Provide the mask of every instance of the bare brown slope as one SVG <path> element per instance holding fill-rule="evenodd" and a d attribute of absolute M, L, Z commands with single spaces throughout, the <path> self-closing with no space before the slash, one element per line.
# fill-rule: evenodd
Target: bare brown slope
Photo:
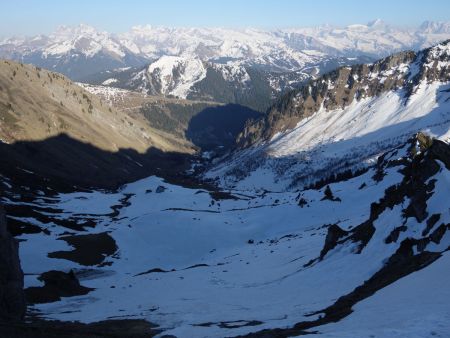
<path fill-rule="evenodd" d="M 79 84 L 84 88 L 104 101 L 131 116 L 145 116 L 150 126 L 159 132 L 167 134 L 174 138 L 181 139 L 198 149 L 205 150 L 225 151 L 234 145 L 235 139 L 243 129 L 247 120 L 261 116 L 260 112 L 238 104 L 226 104 L 209 101 L 200 101 L 154 96 L 139 92 L 105 86 L 100 86 L 85 84 Z"/>
<path fill-rule="evenodd" d="M 0 61 L 0 139 L 5 143 L 13 143 L 17 141 L 38 141 L 64 133 L 76 140 L 88 143 L 100 149 L 110 151 L 117 151 L 122 148 L 131 148 L 143 154 L 150 146 L 165 151 L 192 152 L 192 147 L 186 142 L 157 131 L 151 127 L 143 116 L 137 115 L 132 116 L 111 107 L 101 100 L 83 89 L 62 75 L 28 65 L 7 61 Z"/>
<path fill-rule="evenodd" d="M 37 185 L 41 189 L 51 186 L 58 189 L 71 190 L 74 186 L 85 187 L 114 188 L 122 184 L 154 174 L 171 179 L 178 179 L 188 167 L 193 148 L 184 140 L 156 131 L 143 116 L 137 114 L 129 115 L 125 112 L 113 108 L 99 98 L 89 93 L 62 75 L 28 65 L 7 61 L 0 61 L 0 175 L 10 178 L 13 186 L 28 185 Z"/>

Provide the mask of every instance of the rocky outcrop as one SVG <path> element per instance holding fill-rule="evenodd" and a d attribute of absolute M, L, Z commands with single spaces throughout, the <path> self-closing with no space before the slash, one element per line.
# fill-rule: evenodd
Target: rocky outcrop
<path fill-rule="evenodd" d="M 421 82 L 450 81 L 450 71 L 448 65 L 450 57 L 450 39 L 440 44 L 417 53 L 410 51 L 397 53 L 372 64 L 363 64 L 350 67 L 341 67 L 315 80 L 296 90 L 291 91 L 282 97 L 270 108 L 264 117 L 256 121 L 250 121 L 244 130 L 237 138 L 237 145 L 242 148 L 269 139 L 275 134 L 295 127 L 299 121 L 312 115 L 320 109 L 330 111 L 348 106 L 355 100 L 359 100 L 366 97 L 373 97 L 389 91 L 405 88 L 406 95 L 411 95 Z"/>
<path fill-rule="evenodd" d="M 450 148 L 445 142 L 438 140 L 434 139 L 432 144 L 430 148 L 430 151 L 433 157 L 443 162 L 446 167 L 446 168 L 450 170 Z"/>
<path fill-rule="evenodd" d="M 68 273 L 53 270 L 44 273 L 37 278 L 45 284 L 41 287 L 30 287 L 25 290 L 27 302 L 32 304 L 41 303 L 48 303 L 58 301 L 63 297 L 69 297 L 88 294 L 93 289 L 81 286 L 75 274 L 72 270 Z"/>
<path fill-rule="evenodd" d="M 339 226 L 335 224 L 332 224 L 328 226 L 328 231 L 325 240 L 324 246 L 320 254 L 320 259 L 322 260 L 328 252 L 337 246 L 340 239 L 344 237 L 348 234 L 348 232 L 343 230 Z"/>
<path fill-rule="evenodd" d="M 26 311 L 26 307 L 23 289 L 23 273 L 20 266 L 20 262 L 18 254 L 18 242 L 7 232 L 5 212 L 0 204 L 0 322 L 18 321 L 22 319 Z"/>

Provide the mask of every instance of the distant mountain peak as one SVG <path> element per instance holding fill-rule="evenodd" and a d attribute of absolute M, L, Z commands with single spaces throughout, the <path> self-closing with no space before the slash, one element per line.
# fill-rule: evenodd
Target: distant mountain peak
<path fill-rule="evenodd" d="M 57 27 L 56 31 L 51 35 L 56 36 L 61 36 L 73 38 L 79 35 L 94 35 L 99 34 L 99 31 L 98 31 L 92 26 L 82 23 L 78 24 L 80 25 L 72 26 L 62 25 L 58 27 Z M 108 34 L 105 32 L 103 32 L 103 34 Z"/>
<path fill-rule="evenodd" d="M 147 75 L 156 88 L 158 88 L 165 95 L 173 95 L 177 97 L 186 98 L 191 87 L 196 83 L 202 80 L 206 77 L 206 69 L 203 63 L 199 58 L 195 58 L 179 56 L 170 56 L 166 55 L 161 57 L 156 61 L 150 64 L 147 69 Z"/>
<path fill-rule="evenodd" d="M 447 22 L 429 21 L 425 21 L 420 25 L 419 29 L 424 33 L 433 34 L 446 34 L 450 33 L 450 24 Z"/>
<path fill-rule="evenodd" d="M 387 27 L 388 25 L 383 20 L 378 18 L 378 19 L 373 20 L 367 23 L 367 25 L 369 28 L 378 29 L 383 29 Z"/>

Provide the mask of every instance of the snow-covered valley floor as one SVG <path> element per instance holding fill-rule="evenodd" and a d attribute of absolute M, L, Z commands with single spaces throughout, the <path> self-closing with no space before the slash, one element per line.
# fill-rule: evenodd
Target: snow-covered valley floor
<path fill-rule="evenodd" d="M 397 160 L 406 158 L 407 146 L 387 153 L 383 163 L 361 175 L 342 182 L 329 184 L 334 198 L 325 200 L 325 189 L 284 192 L 280 193 L 268 192 L 231 191 L 225 195 L 168 184 L 158 177 L 150 177 L 127 185 L 115 192 L 96 191 L 60 194 L 53 197 L 37 196 L 32 202 L 19 202 L 12 196 L 2 199 L 7 204 L 27 205 L 41 216 L 11 218 L 39 226 L 44 231 L 19 235 L 21 264 L 26 275 L 26 287 L 42 286 L 39 275 L 50 270 L 75 271 L 81 285 L 95 289 L 84 296 L 64 297 L 60 301 L 34 305 L 33 309 L 45 318 L 87 322 L 123 318 L 143 318 L 160 326 L 164 333 L 181 337 L 213 337 L 236 336 L 267 329 L 293 327 L 296 323 L 320 320 L 327 316 L 325 309 L 363 285 L 387 264 L 409 237 L 414 243 L 411 248 L 413 256 L 426 252 L 436 254 L 431 264 L 391 283 L 354 304 L 352 313 L 335 323 L 314 326 L 305 332 L 316 332 L 318 337 L 450 337 L 450 292 L 447 284 L 450 274 L 450 252 L 449 209 L 450 171 L 438 159 L 436 171 L 425 183 L 433 181 L 434 187 L 426 201 L 426 217 L 422 220 L 405 214 L 411 199 L 407 197 L 383 209 L 374 216 L 372 203 L 390 199 L 385 189 L 405 183 L 404 167 L 411 163 Z M 97 233 L 113 239 L 116 248 L 111 252 L 88 240 L 76 242 L 68 240 L 70 236 L 79 238 Z M 372 223 L 374 231 L 368 239 L 358 229 L 371 231 L 366 222 Z M 61 226 L 63 220 L 71 220 L 80 226 Z M 333 225 L 338 225 L 337 239 L 330 235 Z M 438 222 L 432 225 L 429 219 L 439 213 Z M 438 240 L 431 236 L 441 231 Z"/>

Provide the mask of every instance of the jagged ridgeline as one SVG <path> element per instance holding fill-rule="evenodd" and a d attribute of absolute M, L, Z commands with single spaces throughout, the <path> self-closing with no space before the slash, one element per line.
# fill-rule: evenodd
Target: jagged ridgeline
<path fill-rule="evenodd" d="M 355 101 L 359 101 L 365 98 L 378 96 L 383 93 L 404 88 L 406 101 L 421 81 L 431 82 L 438 81 L 444 82 L 450 80 L 450 73 L 448 64 L 449 58 L 449 49 L 450 41 L 448 40 L 441 44 L 416 53 L 411 51 L 397 53 L 372 64 L 364 64 L 340 68 L 314 80 L 296 90 L 291 91 L 279 99 L 268 111 L 267 115 L 259 120 L 249 123 L 237 140 L 239 146 L 244 147 L 269 139 L 279 132 L 294 128 L 301 120 L 310 116 L 321 109 L 328 111 L 345 108 Z"/>

